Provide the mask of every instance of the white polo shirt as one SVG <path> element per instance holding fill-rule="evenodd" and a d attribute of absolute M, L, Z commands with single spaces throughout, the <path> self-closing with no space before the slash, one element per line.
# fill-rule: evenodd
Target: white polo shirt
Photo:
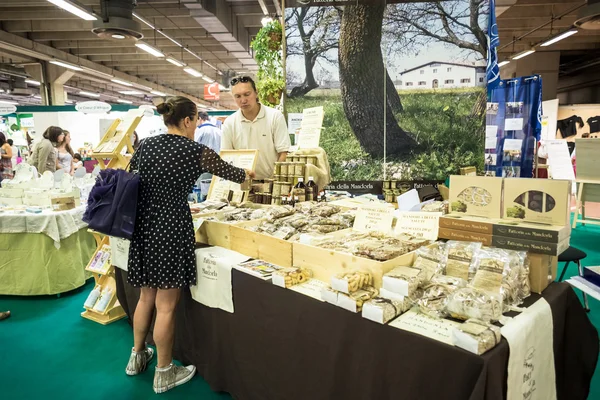
<path fill-rule="evenodd" d="M 256 179 L 264 179 L 271 178 L 273 174 L 274 164 L 278 158 L 278 153 L 287 152 L 291 145 L 290 139 L 284 117 L 282 113 L 274 109 L 261 104 L 259 113 L 253 122 L 245 118 L 240 110 L 229 116 L 225 121 L 222 128 L 222 133 L 221 150 L 234 149 L 234 150 L 251 149 L 257 149 L 259 152 L 255 170 L 256 174 Z"/>

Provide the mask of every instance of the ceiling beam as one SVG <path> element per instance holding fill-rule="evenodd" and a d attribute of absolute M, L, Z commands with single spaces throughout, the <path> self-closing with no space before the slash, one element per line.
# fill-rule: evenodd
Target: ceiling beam
<path fill-rule="evenodd" d="M 40 31 L 26 33 L 29 39 L 39 42 L 61 40 L 93 40 L 97 41 L 101 40 L 100 38 L 88 30 L 83 30 L 79 31 L 72 31 L 38 32 Z M 194 38 L 202 39 L 211 37 L 203 28 L 198 27 L 193 29 L 186 29 L 185 32 L 178 29 L 169 29 L 161 30 L 166 34 L 175 39 L 182 41 L 187 39 L 191 41 Z M 154 31 L 148 29 L 141 32 L 145 35 L 145 40 L 149 40 L 153 41 L 154 37 Z M 157 41 L 164 36 L 156 34 Z"/>
<path fill-rule="evenodd" d="M 131 41 L 101 40 L 99 37 L 97 41 L 88 41 L 68 40 L 64 41 L 58 40 L 51 42 L 52 47 L 68 50 L 70 49 L 103 48 L 135 47 L 135 42 Z M 146 42 L 165 51 L 173 51 L 181 48 L 168 39 L 162 39 L 160 40 L 147 40 Z M 219 42 L 212 38 L 202 38 L 186 43 L 182 41 L 182 45 L 189 45 L 186 47 L 211 46 L 217 45 L 222 46 Z"/>
<path fill-rule="evenodd" d="M 22 21 L 7 21 L 2 24 L 3 29 L 11 33 L 22 32 L 37 32 L 41 31 L 48 32 L 63 31 L 61 32 L 84 31 L 90 31 L 93 26 L 92 22 L 77 19 L 75 20 L 60 20 L 56 21 L 48 20 Z M 178 25 L 166 19 L 159 24 L 160 29 L 166 31 L 170 29 L 181 30 L 201 28 L 193 18 L 189 18 L 189 20 L 185 20 L 185 24 Z M 142 24 L 143 31 L 153 32 L 154 30 Z"/>

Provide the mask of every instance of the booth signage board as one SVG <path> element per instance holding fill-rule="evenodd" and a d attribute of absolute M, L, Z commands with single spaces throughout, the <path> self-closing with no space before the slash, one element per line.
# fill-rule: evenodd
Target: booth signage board
<path fill-rule="evenodd" d="M 204 85 L 204 100 L 209 100 L 216 101 L 220 99 L 220 90 L 218 82 L 212 82 L 214 83 Z"/>
<path fill-rule="evenodd" d="M 303 114 L 301 113 L 288 113 L 288 133 L 292 134 L 296 132 L 299 128 L 301 128 Z"/>
<path fill-rule="evenodd" d="M 17 109 L 16 105 L 8 104 L 4 103 L 0 103 L 0 115 L 6 115 L 15 113 L 17 110 Z"/>
<path fill-rule="evenodd" d="M 104 102 L 98 101 L 88 101 L 86 102 L 79 103 L 75 106 L 76 110 L 85 114 L 104 114 L 110 112 L 112 108 L 110 104 Z"/>

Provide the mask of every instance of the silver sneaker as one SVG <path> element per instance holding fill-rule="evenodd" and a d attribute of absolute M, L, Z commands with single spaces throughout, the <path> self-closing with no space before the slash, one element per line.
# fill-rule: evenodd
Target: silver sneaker
<path fill-rule="evenodd" d="M 194 377 L 196 370 L 196 366 L 190 365 L 185 367 L 172 364 L 170 366 L 165 368 L 160 369 L 156 366 L 153 387 L 155 393 L 163 393 L 175 387 L 186 383 Z"/>
<path fill-rule="evenodd" d="M 146 347 L 143 351 L 139 352 L 132 350 L 129 361 L 126 368 L 126 374 L 130 376 L 136 375 L 146 370 L 148 366 L 154 355 L 154 349 Z"/>

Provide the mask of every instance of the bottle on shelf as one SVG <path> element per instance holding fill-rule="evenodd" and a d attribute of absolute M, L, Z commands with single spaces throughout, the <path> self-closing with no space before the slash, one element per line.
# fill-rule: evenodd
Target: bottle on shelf
<path fill-rule="evenodd" d="M 318 188 L 312 176 L 310 176 L 308 181 L 306 185 L 306 200 L 309 201 L 318 201 Z"/>
<path fill-rule="evenodd" d="M 321 191 L 319 194 L 319 197 L 318 202 L 326 202 L 326 198 L 325 191 Z"/>
<path fill-rule="evenodd" d="M 97 284 L 94 289 L 91 291 L 86 300 L 84 304 L 85 309 L 86 308 L 93 308 L 101 294 L 101 287 Z"/>
<path fill-rule="evenodd" d="M 288 204 L 287 199 L 287 197 L 285 196 L 281 196 L 281 205 L 286 205 Z"/>
<path fill-rule="evenodd" d="M 304 180 L 302 177 L 298 177 L 298 182 L 294 187 L 292 191 L 295 199 L 297 199 L 296 202 L 302 202 L 306 201 L 306 185 L 304 184 Z"/>
<path fill-rule="evenodd" d="M 295 205 L 299 203 L 300 202 L 299 197 L 300 196 L 294 196 L 293 205 L 295 208 Z"/>

